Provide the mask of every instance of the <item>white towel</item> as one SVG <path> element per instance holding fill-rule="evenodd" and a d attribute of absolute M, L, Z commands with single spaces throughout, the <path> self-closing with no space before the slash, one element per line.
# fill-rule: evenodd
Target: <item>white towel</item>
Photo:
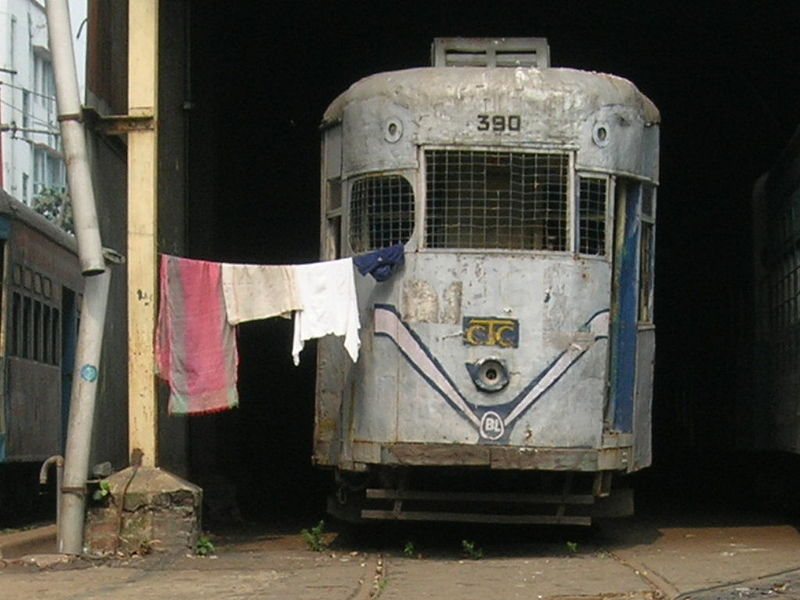
<path fill-rule="evenodd" d="M 294 364 L 299 365 L 299 354 L 306 340 L 330 335 L 345 336 L 344 345 L 354 363 L 357 361 L 360 344 L 359 335 L 360 324 L 359 319 L 352 258 L 294 266 L 294 274 L 302 310 L 296 311 L 294 317 L 293 356 Z"/>
<path fill-rule="evenodd" d="M 279 316 L 289 317 L 292 312 L 302 307 L 294 278 L 294 267 L 281 265 L 263 265 L 222 263 L 222 286 L 228 322 L 233 325 L 248 321 Z"/>

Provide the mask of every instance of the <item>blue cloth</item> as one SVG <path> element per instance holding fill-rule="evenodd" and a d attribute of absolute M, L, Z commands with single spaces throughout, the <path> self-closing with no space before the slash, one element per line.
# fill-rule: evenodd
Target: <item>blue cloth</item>
<path fill-rule="evenodd" d="M 380 282 L 385 281 L 392 276 L 396 266 L 404 264 L 404 244 L 398 244 L 366 254 L 353 257 L 353 261 L 361 275 L 371 274 L 375 280 Z"/>

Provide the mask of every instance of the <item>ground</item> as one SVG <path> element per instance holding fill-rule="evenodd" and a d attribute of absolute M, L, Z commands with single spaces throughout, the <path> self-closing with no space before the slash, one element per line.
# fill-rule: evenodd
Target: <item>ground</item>
<path fill-rule="evenodd" d="M 800 534 L 792 519 L 718 508 L 693 513 L 648 515 L 602 523 L 589 528 L 481 527 L 470 525 L 418 525 L 406 523 L 356 529 L 326 523 L 324 532 L 315 536 L 310 529 L 318 523 L 248 524 L 209 535 L 215 549 L 212 556 L 150 554 L 142 557 L 67 560 L 57 555 L 40 555 L 19 559 L 6 558 L 0 571 L 0 599 L 35 597 L 48 600 L 195 598 L 199 595 L 216 598 L 367 599 L 400 600 L 435 598 L 523 598 L 568 600 L 680 598 L 698 600 L 775 597 L 800 600 Z M 325 543 L 324 551 L 314 552 L 307 547 L 308 538 Z"/>

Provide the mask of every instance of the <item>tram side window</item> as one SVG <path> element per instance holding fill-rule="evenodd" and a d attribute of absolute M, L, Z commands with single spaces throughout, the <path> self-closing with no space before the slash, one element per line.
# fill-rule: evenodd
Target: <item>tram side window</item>
<path fill-rule="evenodd" d="M 404 177 L 397 175 L 382 175 L 365 177 L 355 181 L 352 187 L 350 205 L 350 218 L 349 239 L 352 250 L 357 253 L 379 249 L 408 241 L 413 231 L 414 221 L 414 193 L 411 185 Z"/>
<path fill-rule="evenodd" d="M 578 252 L 584 254 L 602 256 L 606 254 L 606 215 L 607 179 L 596 177 L 581 177 L 579 181 L 578 212 Z"/>
<path fill-rule="evenodd" d="M 431 248 L 457 248 L 568 251 L 568 175 L 569 159 L 567 154 L 493 151 L 452 150 L 425 150 L 427 188 L 426 245 Z"/>
<path fill-rule="evenodd" d="M 642 191 L 641 215 L 640 253 L 639 276 L 639 322 L 653 322 L 654 257 L 655 247 L 655 191 L 652 186 L 644 185 Z"/>
<path fill-rule="evenodd" d="M 341 234 L 342 230 L 341 189 L 341 178 L 332 178 L 327 181 L 326 186 L 326 195 L 325 216 L 326 224 L 322 241 L 323 257 L 327 259 L 341 258 Z"/>
<path fill-rule="evenodd" d="M 21 356 L 22 340 L 22 335 L 23 331 L 22 324 L 22 297 L 18 292 L 14 292 L 12 296 L 12 329 L 10 337 L 11 344 L 10 347 L 10 354 L 16 356 Z"/>
<path fill-rule="evenodd" d="M 21 278 L 22 285 L 12 292 L 10 328 L 8 334 L 8 355 L 52 365 L 58 365 L 60 360 L 60 310 L 48 303 L 52 293 L 52 281 L 37 274 L 29 280 L 39 281 L 39 285 L 33 284 L 28 290 L 24 284 L 27 278 Z M 19 268 L 21 274 L 29 270 Z"/>

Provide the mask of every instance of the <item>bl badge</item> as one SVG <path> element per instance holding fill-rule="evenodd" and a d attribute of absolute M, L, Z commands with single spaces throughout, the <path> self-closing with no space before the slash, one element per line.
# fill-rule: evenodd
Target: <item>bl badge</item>
<path fill-rule="evenodd" d="M 463 319 L 463 340 L 465 345 L 481 346 L 518 347 L 519 343 L 519 325 L 518 320 L 512 319 L 489 317 L 465 317 Z"/>

